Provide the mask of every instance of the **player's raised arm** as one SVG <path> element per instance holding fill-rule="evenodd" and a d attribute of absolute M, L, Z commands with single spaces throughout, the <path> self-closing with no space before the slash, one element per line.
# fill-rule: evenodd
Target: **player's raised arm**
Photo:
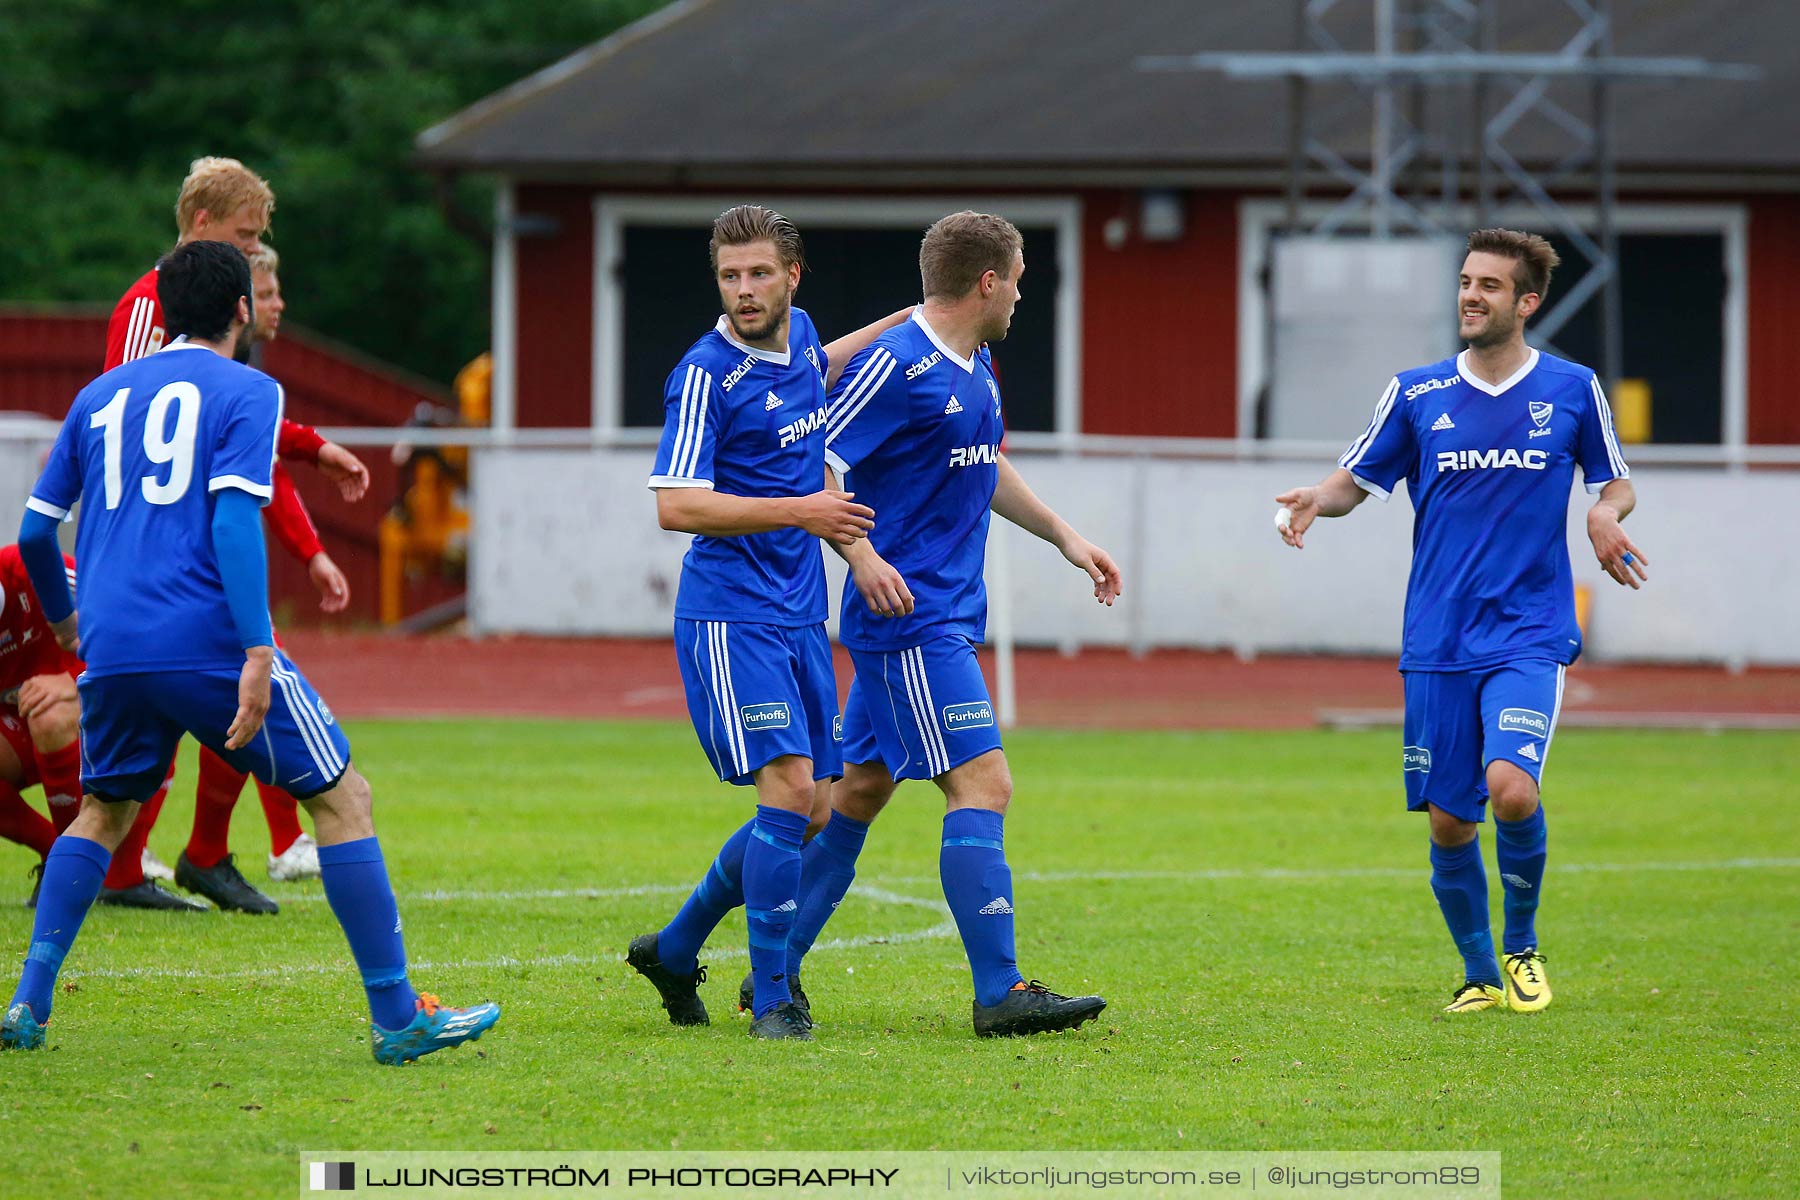
<path fill-rule="evenodd" d="M 824 347 L 827 360 L 825 386 L 828 393 L 835 387 L 845 368 L 853 357 L 869 346 L 877 336 L 908 319 L 915 306 L 908 305 L 883 318 L 841 337 Z"/>
<path fill-rule="evenodd" d="M 1094 594 L 1097 601 L 1110 606 L 1122 592 L 1122 575 L 1117 565 L 1105 551 L 1087 540 L 1035 495 L 1003 453 L 998 459 L 998 478 L 991 506 L 993 512 L 1055 546 L 1069 562 L 1085 571 L 1094 582 Z"/>

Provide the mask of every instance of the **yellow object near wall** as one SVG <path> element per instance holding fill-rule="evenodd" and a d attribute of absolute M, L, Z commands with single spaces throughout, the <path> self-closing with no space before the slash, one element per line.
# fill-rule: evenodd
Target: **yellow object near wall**
<path fill-rule="evenodd" d="M 1616 433 L 1620 441 L 1629 444 L 1646 444 L 1652 441 L 1652 391 L 1645 379 L 1620 379 L 1614 387 L 1611 402 Z"/>

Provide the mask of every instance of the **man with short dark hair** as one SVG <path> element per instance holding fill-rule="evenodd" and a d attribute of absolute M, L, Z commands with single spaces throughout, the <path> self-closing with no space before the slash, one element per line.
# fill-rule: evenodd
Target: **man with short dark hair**
<path fill-rule="evenodd" d="M 273 378 L 232 360 L 252 321 L 250 269 L 241 251 L 228 243 L 194 240 L 165 255 L 159 275 L 160 302 L 174 340 L 156 353 L 103 374 L 78 393 L 27 504 L 18 546 L 57 642 L 87 662 L 80 682 L 84 795 L 80 812 L 46 858 L 31 941 L 17 990 L 0 1023 L 0 1049 L 42 1048 L 58 971 L 142 802 L 157 792 L 177 743 L 185 732 L 238 768 L 280 785 L 307 806 L 318 831 L 324 891 L 346 934 L 370 1003 L 372 1051 L 379 1062 L 396 1065 L 478 1036 L 500 1017 L 493 1003 L 456 1011 L 411 988 L 397 910 L 371 817 L 369 784 L 350 763 L 349 741 L 309 682 L 273 644 L 259 509 L 273 495 L 272 467 L 284 396 Z M 76 540 L 83 571 L 78 615 L 56 538 L 57 526 L 84 496 Z"/>
<path fill-rule="evenodd" d="M 1469 348 L 1448 360 L 1403 372 L 1388 383 L 1368 428 L 1321 483 L 1280 494 L 1277 523 L 1284 541 L 1299 550 L 1314 519 L 1347 515 L 1372 493 L 1384 501 L 1403 478 L 1416 513 L 1400 667 L 1406 684 L 1402 774 L 1410 810 L 1429 813 L 1432 890 L 1464 963 L 1464 979 L 1444 1011 L 1465 1014 L 1505 1005 L 1519 1011 L 1541 1011 L 1552 999 L 1535 926 L 1547 852 L 1547 831 L 1538 791 L 1562 703 L 1564 672 L 1581 651 L 1566 534 L 1568 498 L 1576 466 L 1598 499 L 1587 515 L 1588 534 L 1599 562 L 1612 578 L 1635 589 L 1647 578 L 1645 557 L 1619 527 L 1636 503 L 1605 396 L 1594 371 L 1529 348 L 1523 329 L 1542 302 L 1558 257 L 1543 237 L 1490 228 L 1471 233 L 1458 287 L 1460 333 Z M 1504 958 L 1497 966 L 1478 833 L 1489 801 L 1494 809 L 1498 864 L 1505 890 Z"/>
<path fill-rule="evenodd" d="M 1069 1029 L 1098 1016 L 1106 1002 L 1098 996 L 1065 997 L 1020 974 L 1012 931 L 1016 898 L 1002 841 L 1012 781 L 975 647 L 984 639 L 987 608 L 984 568 L 990 510 L 1050 543 L 1090 578 L 1096 600 L 1110 606 L 1121 591 L 1121 572 L 1111 559 L 1036 497 L 1000 450 L 1004 429 L 1000 391 L 987 344 L 1004 339 L 1020 296 L 1024 244 L 1017 228 L 1000 216 L 964 211 L 945 217 L 928 229 L 919 252 L 924 301 L 906 323 L 881 335 L 849 363 L 830 402 L 825 451 L 827 461 L 881 517 L 867 540 L 843 548 L 855 587 L 845 589 L 840 635 L 856 666 L 844 714 L 844 778 L 833 791 L 831 819 L 807 849 L 800 913 L 790 940 L 789 971 L 792 975 L 849 886 L 866 832 L 902 779 L 931 779 L 946 796 L 939 874 L 973 973 L 973 1026 L 980 1037 Z"/>

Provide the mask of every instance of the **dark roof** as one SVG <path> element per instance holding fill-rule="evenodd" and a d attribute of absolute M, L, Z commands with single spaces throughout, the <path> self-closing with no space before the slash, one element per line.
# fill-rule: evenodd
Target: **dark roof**
<path fill-rule="evenodd" d="M 734 178 L 876 184 L 1083 182 L 1272 177 L 1285 161 L 1288 91 L 1281 81 L 1233 82 L 1216 73 L 1151 73 L 1134 65 L 1139 55 L 1295 49 L 1295 8 L 1285 0 L 1135 0 L 1113 4 L 1085 0 L 682 0 L 461 112 L 419 135 L 419 160 L 432 167 L 499 171 L 523 178 L 670 184 Z M 1620 168 L 1655 177 L 1730 172 L 1792 181 L 1800 168 L 1800 6 L 1788 0 L 1616 0 L 1616 55 L 1680 55 L 1761 66 L 1761 81 L 1626 82 L 1616 86 L 1616 146 Z M 1506 0 L 1501 49 L 1541 52 L 1555 48 L 1575 28 L 1566 0 Z M 1553 161 L 1571 145 L 1545 121 L 1529 121 L 1508 145 L 1528 161 Z M 1336 146 L 1366 145 L 1367 109 L 1349 104 L 1338 118 Z M 1585 84 L 1560 84 L 1555 91 L 1576 114 L 1587 112 Z M 1369 5 L 1344 5 L 1366 24 Z M 1367 49 L 1367 31 L 1348 33 Z"/>

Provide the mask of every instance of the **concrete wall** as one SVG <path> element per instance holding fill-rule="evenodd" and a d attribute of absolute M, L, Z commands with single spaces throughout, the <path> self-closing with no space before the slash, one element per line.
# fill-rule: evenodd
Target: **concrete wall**
<path fill-rule="evenodd" d="M 1348 520 L 1320 523 L 1302 553 L 1282 546 L 1271 526 L 1277 492 L 1321 477 L 1329 463 L 1247 463 L 1019 454 L 1014 459 L 1037 493 L 1118 558 L 1126 574 L 1126 596 L 1113 611 L 1095 606 L 1086 580 L 1045 544 L 999 521 L 995 526 L 1009 541 L 1008 582 L 1017 640 L 1027 644 L 1216 647 L 1258 651 L 1397 652 L 1410 545 L 1410 506 L 1400 494 L 1387 506 L 1371 499 Z M 476 468 L 470 595 L 473 620 L 482 631 L 661 636 L 668 633 L 685 537 L 656 528 L 648 451 L 516 450 L 481 451 Z M 1644 505 L 1628 526 L 1651 562 L 1652 580 L 1640 593 L 1621 588 L 1599 571 L 1584 535 L 1585 492 L 1573 495 L 1568 530 L 1576 580 L 1596 589 L 1588 653 L 1612 660 L 1800 663 L 1800 626 L 1787 617 L 1792 597 L 1800 594 L 1800 560 L 1792 535 L 1762 514 L 1790 512 L 1800 500 L 1800 471 L 1755 472 L 1641 467 L 1634 474 Z M 826 565 L 836 593 L 844 569 L 829 553 Z"/>

